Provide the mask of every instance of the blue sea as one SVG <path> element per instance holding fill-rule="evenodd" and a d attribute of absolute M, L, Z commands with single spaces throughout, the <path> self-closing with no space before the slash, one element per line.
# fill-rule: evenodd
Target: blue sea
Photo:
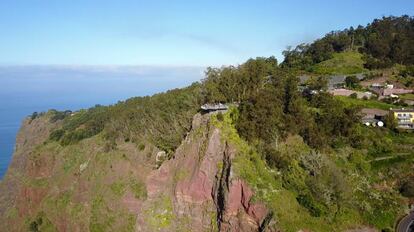
<path fill-rule="evenodd" d="M 174 88 L 183 87 L 200 80 L 203 76 L 203 67 L 164 67 L 132 66 L 0 66 L 0 179 L 4 176 L 11 159 L 14 147 L 16 135 L 23 119 L 34 112 L 41 112 L 49 109 L 66 110 L 77 110 L 83 108 L 88 108 L 97 104 L 108 105 L 136 96 L 143 96 L 165 91 Z"/>

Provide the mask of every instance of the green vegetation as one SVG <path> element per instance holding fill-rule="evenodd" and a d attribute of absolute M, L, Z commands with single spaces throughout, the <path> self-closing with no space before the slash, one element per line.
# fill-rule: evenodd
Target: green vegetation
<path fill-rule="evenodd" d="M 145 144 L 142 143 L 138 145 L 138 149 L 141 151 L 143 151 L 145 148 Z"/>
<path fill-rule="evenodd" d="M 146 218 L 148 219 L 148 223 L 153 231 L 159 231 L 163 229 L 168 228 L 171 224 L 175 217 L 173 213 L 173 207 L 172 202 L 170 198 L 166 196 L 161 196 L 153 202 L 153 206 L 148 209 L 145 210 Z"/>
<path fill-rule="evenodd" d="M 33 112 L 31 116 L 30 115 L 31 120 L 33 120 L 37 118 L 38 117 L 38 113 L 37 112 Z"/>
<path fill-rule="evenodd" d="M 350 107 L 352 106 L 364 108 L 375 108 L 384 110 L 388 110 L 391 108 L 395 108 L 399 107 L 397 106 L 376 100 L 369 100 L 352 98 L 344 96 L 335 96 L 336 100 L 337 99 L 345 105 L 345 107 Z"/>
<path fill-rule="evenodd" d="M 328 75 L 339 74 L 353 74 L 362 73 L 368 71 L 364 67 L 364 61 L 362 60 L 362 56 L 359 52 L 349 51 L 345 51 L 347 52 L 335 53 L 333 54 L 331 59 L 318 63 L 314 66 L 310 68 L 310 71 L 314 73 L 323 75 L 330 74 Z"/>
<path fill-rule="evenodd" d="M 347 76 L 345 80 L 346 86 L 347 87 L 351 89 L 355 89 L 360 88 L 359 82 L 360 82 L 358 78 L 356 76 L 352 75 L 351 76 Z"/>
<path fill-rule="evenodd" d="M 72 116 L 65 117 L 62 128 L 56 130 L 51 133 L 50 138 L 53 141 L 58 141 L 61 145 L 65 146 L 73 144 L 102 132 L 109 143 L 116 145 L 116 141 L 119 137 L 125 141 L 131 141 L 137 144 L 141 149 L 145 148 L 137 142 L 144 138 L 148 139 L 161 149 L 171 153 L 180 143 L 182 139 L 190 128 L 193 115 L 197 112 L 200 104 L 200 84 L 195 84 L 187 88 L 172 90 L 165 93 L 158 94 L 151 97 L 142 97 L 132 98 L 112 106 L 96 106 L 87 110 L 82 110 L 76 113 Z M 113 145 L 109 146 L 113 149 Z"/>
<path fill-rule="evenodd" d="M 404 94 L 399 96 L 401 97 L 399 98 L 406 100 L 414 100 L 414 94 Z"/>
<path fill-rule="evenodd" d="M 338 55 L 338 53 L 357 50 L 363 54 L 364 67 L 370 69 L 374 69 L 390 67 L 394 64 L 399 64 L 410 65 L 414 64 L 414 59 L 412 55 L 414 52 L 414 40 L 413 33 L 414 29 L 413 22 L 414 18 L 406 15 L 399 17 L 384 17 L 381 19 L 376 19 L 365 27 L 359 26 L 356 28 L 351 27 L 341 31 L 333 31 L 329 33 L 322 38 L 317 40 L 310 44 L 301 44 L 295 47 L 294 49 L 290 48 L 283 52 L 285 58 L 281 66 L 286 68 L 311 71 L 315 67 L 316 71 L 320 73 L 333 73 L 340 71 L 344 74 L 352 73 L 363 70 L 361 66 L 361 57 L 355 53 L 346 53 L 343 55 Z M 339 63 L 340 60 L 344 61 L 346 65 Z M 328 63 L 319 63 L 326 61 Z"/>
<path fill-rule="evenodd" d="M 268 166 L 261 157 L 258 152 L 238 135 L 235 125 L 238 120 L 239 114 L 237 110 L 233 108 L 227 113 L 223 115 L 223 120 L 219 120 L 213 115 L 212 124 L 221 129 L 223 138 L 237 148 L 238 153 L 233 162 L 233 166 L 235 174 L 248 182 L 255 192 L 255 201 L 265 202 L 275 214 L 276 219 L 285 231 L 297 231 L 302 228 L 309 228 L 316 231 L 329 231 L 345 229 L 352 225 L 360 223 L 370 223 L 382 228 L 391 227 L 400 207 L 397 205 L 389 212 L 385 202 L 394 201 L 395 195 L 388 196 L 381 205 L 377 201 L 382 202 L 380 193 L 376 192 L 376 201 L 364 195 L 371 191 L 371 187 L 361 185 L 363 177 L 369 169 L 365 167 L 367 163 L 364 157 L 356 150 L 344 150 L 327 154 L 322 154 L 308 147 L 299 136 L 290 137 L 278 146 L 277 150 L 283 167 L 276 169 Z M 386 210 L 380 221 L 368 215 L 374 215 Z M 349 157 L 344 164 L 336 164 L 343 161 L 343 152 Z M 356 193 L 358 191 L 364 191 L 364 193 L 352 195 L 352 192 Z M 365 215 L 370 218 L 364 219 Z"/>
<path fill-rule="evenodd" d="M 176 182 L 181 181 L 183 180 L 187 177 L 189 176 L 188 170 L 184 169 L 181 169 L 177 171 L 174 175 L 174 183 L 178 183 Z"/>
<path fill-rule="evenodd" d="M 414 176 L 412 176 L 410 177 L 405 179 L 402 184 L 400 188 L 400 191 L 403 196 L 408 197 L 414 197 Z"/>
<path fill-rule="evenodd" d="M 135 198 L 140 199 L 145 199 L 147 196 L 146 188 L 144 183 L 143 183 L 138 180 L 130 179 L 129 184 L 130 188 L 133 193 L 135 197 Z"/>
<path fill-rule="evenodd" d="M 110 208 L 108 203 L 105 198 L 101 195 L 97 195 L 93 200 L 91 208 L 91 217 L 89 227 L 90 231 L 96 232 L 111 231 L 122 231 L 129 232 L 134 231 L 135 227 L 135 216 L 121 209 L 115 210 Z M 120 219 L 122 223 L 118 223 Z"/>
<path fill-rule="evenodd" d="M 409 65 L 407 66 L 402 66 L 402 67 L 399 72 L 399 75 L 397 81 L 401 83 L 407 87 L 412 88 L 414 87 L 414 65 Z"/>
<path fill-rule="evenodd" d="M 266 82 L 277 70 L 277 60 L 273 57 L 266 58 L 262 57 L 259 57 L 255 59 L 250 59 L 243 64 L 236 67 L 232 66 L 217 68 L 207 68 L 206 77 L 203 81 L 203 89 L 204 101 L 209 102 L 238 102 L 246 100 L 264 86 Z"/>
<path fill-rule="evenodd" d="M 112 190 L 114 194 L 118 196 L 122 196 L 125 192 L 126 191 L 126 187 L 125 183 L 124 183 L 120 181 L 119 182 L 115 182 L 110 185 L 110 189 Z"/>
<path fill-rule="evenodd" d="M 212 124 L 221 129 L 223 138 L 237 148 L 238 153 L 233 162 L 235 171 L 242 179 L 246 180 L 256 193 L 255 197 L 259 200 L 270 203 L 271 201 L 271 194 L 281 188 L 281 184 L 277 179 L 275 173 L 268 169 L 264 161 L 256 151 L 249 146 L 247 142 L 240 138 L 235 127 L 235 123 L 238 117 L 238 111 L 233 107 L 229 112 L 225 114 L 222 121 L 216 119 L 218 117 L 212 117 Z"/>
<path fill-rule="evenodd" d="M 93 200 L 92 205 L 91 213 L 92 213 L 90 224 L 90 230 L 94 232 L 96 232 L 107 231 L 111 226 L 114 222 L 114 219 L 106 205 L 102 196 L 99 196 Z"/>
<path fill-rule="evenodd" d="M 239 98 L 229 92 L 222 92 L 221 86 L 232 86 L 236 89 L 248 89 L 243 82 L 237 82 L 233 76 L 243 72 L 245 63 L 237 67 L 231 67 L 232 75 L 227 74 L 226 67 L 220 68 L 214 76 L 214 82 L 209 82 L 209 77 L 203 82 L 210 85 L 204 91 L 210 101 L 230 101 L 237 98 L 240 102 L 238 109 L 231 108 L 225 115 L 219 114 L 213 116 L 212 121 L 215 126 L 221 129 L 224 138 L 237 148 L 238 154 L 233 161 L 233 167 L 237 175 L 248 182 L 255 192 L 255 200 L 265 202 L 275 214 L 278 221 L 286 231 L 296 231 L 302 228 L 309 228 L 316 231 L 331 231 L 357 224 L 369 224 L 381 229 L 392 228 L 396 219 L 404 207 L 398 186 L 391 185 L 381 189 L 376 187 L 381 181 L 393 179 L 403 174 L 413 162 L 412 155 L 398 155 L 414 148 L 409 134 L 399 134 L 387 128 L 367 128 L 360 124 L 359 108 L 378 108 L 387 110 L 395 105 L 373 100 L 365 100 L 347 97 L 334 97 L 322 91 L 316 94 L 302 95 L 297 91 L 298 81 L 287 69 L 267 65 L 266 58 L 250 59 L 248 64 L 257 68 L 258 72 L 250 71 L 258 75 L 251 75 L 253 83 L 258 83 L 254 91 L 246 91 L 247 94 Z M 347 84 L 357 87 L 358 81 L 350 77 Z M 317 78 L 314 85 L 316 90 L 324 90 L 325 86 L 317 84 Z M 394 169 L 394 165 L 406 168 Z M 378 172 L 386 173 L 379 178 Z M 389 176 L 390 168 L 394 174 Z M 376 160 L 381 157 L 388 159 Z"/>
<path fill-rule="evenodd" d="M 58 230 L 52 225 L 52 224 L 48 218 L 47 218 L 43 212 L 40 212 L 34 220 L 30 222 L 29 227 L 29 231 L 32 232 L 54 232 Z"/>

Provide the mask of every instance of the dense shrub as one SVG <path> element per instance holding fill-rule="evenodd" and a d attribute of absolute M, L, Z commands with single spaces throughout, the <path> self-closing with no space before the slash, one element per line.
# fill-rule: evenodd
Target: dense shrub
<path fill-rule="evenodd" d="M 64 111 L 50 110 L 49 112 L 53 115 L 50 118 L 50 120 L 52 123 L 57 121 L 65 119 L 66 117 L 71 115 L 72 113 L 72 111 L 68 110 Z"/>
<path fill-rule="evenodd" d="M 118 138 L 125 141 L 127 140 L 138 143 L 144 137 L 151 141 L 161 149 L 171 153 L 180 143 L 182 139 L 190 128 L 193 115 L 197 112 L 201 103 L 201 91 L 200 84 L 194 84 L 188 88 L 171 90 L 165 93 L 157 94 L 151 97 L 140 97 L 132 98 L 111 106 L 102 106 L 98 105 L 87 110 L 82 110 L 64 118 L 63 124 L 62 128 L 53 131 L 50 136 L 51 140 L 59 141 L 63 145 L 70 145 L 103 132 L 103 137 L 110 141 L 111 148 Z M 56 117 L 60 118 L 68 113 L 56 113 Z"/>
<path fill-rule="evenodd" d="M 317 217 L 318 217 L 322 216 L 323 212 L 322 207 L 317 204 L 312 198 L 311 196 L 301 194 L 296 198 L 299 204 L 306 208 L 312 216 Z"/>
<path fill-rule="evenodd" d="M 359 83 L 359 79 L 354 75 L 350 75 L 352 76 L 347 76 L 345 79 L 346 86 L 349 88 L 354 88 L 358 87 Z"/>
<path fill-rule="evenodd" d="M 59 129 L 52 131 L 49 138 L 54 141 L 59 141 L 63 136 L 65 132 L 63 129 Z"/>
<path fill-rule="evenodd" d="M 38 113 L 37 112 L 33 112 L 31 116 L 30 115 L 31 120 L 33 120 L 37 118 L 38 117 Z"/>
<path fill-rule="evenodd" d="M 223 121 L 224 119 L 224 117 L 222 113 L 220 112 L 218 112 L 216 118 L 218 119 L 216 120 Z"/>
<path fill-rule="evenodd" d="M 215 102 L 238 102 L 246 100 L 263 88 L 265 84 L 278 68 L 277 60 L 273 57 L 266 58 L 262 57 L 259 57 L 255 59 L 250 59 L 237 67 L 231 66 L 219 68 L 207 68 L 206 77 L 203 81 L 203 91 L 204 101 L 212 103 Z"/>
<path fill-rule="evenodd" d="M 142 143 L 138 145 L 138 150 L 143 151 L 145 148 L 145 144 Z"/>
<path fill-rule="evenodd" d="M 404 180 L 399 190 L 402 195 L 406 197 L 410 197 L 413 198 L 414 196 L 414 175 L 406 180 Z"/>

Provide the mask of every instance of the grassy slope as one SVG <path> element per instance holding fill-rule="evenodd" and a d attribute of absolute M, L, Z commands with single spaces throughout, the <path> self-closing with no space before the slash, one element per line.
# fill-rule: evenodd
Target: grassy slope
<path fill-rule="evenodd" d="M 373 158 L 371 161 L 372 168 L 379 171 L 392 169 L 399 168 L 402 170 L 410 170 L 410 165 L 414 163 L 414 133 L 396 133 L 390 132 L 388 133 L 384 133 L 384 137 L 390 142 L 392 148 L 392 152 L 387 152 L 383 154 L 380 154 Z M 409 174 L 408 172 L 401 174 Z"/>
<path fill-rule="evenodd" d="M 346 106 L 359 106 L 363 108 L 376 108 L 384 110 L 388 110 L 391 108 L 398 108 L 398 106 L 374 100 L 354 99 L 354 98 L 343 96 L 335 96 L 335 98 L 339 100 Z"/>
<path fill-rule="evenodd" d="M 47 166 L 56 166 L 56 170 L 51 177 L 39 178 L 25 177 L 25 185 L 35 189 L 54 189 L 54 191 L 49 191 L 47 196 L 42 200 L 38 213 L 27 215 L 25 228 L 29 227 L 28 224 L 40 217 L 44 220 L 59 221 L 65 220 L 69 226 L 69 230 L 76 228 L 93 231 L 133 231 L 135 226 L 135 215 L 130 213 L 121 202 L 122 196 L 129 192 L 137 199 L 142 199 L 146 197 L 145 185 L 140 180 L 140 176 L 134 168 L 137 156 L 145 157 L 145 151 L 118 149 L 114 151 L 104 152 L 100 149 L 104 146 L 105 141 L 98 135 L 75 144 L 63 147 L 54 141 L 39 146 L 31 158 L 35 162 L 46 162 Z M 122 172 L 115 172 L 111 167 L 126 166 Z M 42 224 L 41 231 L 46 230 Z"/>
<path fill-rule="evenodd" d="M 331 59 L 322 62 L 315 65 L 312 69 L 313 72 L 317 74 L 354 74 L 363 72 L 367 71 L 363 66 L 362 54 L 352 51 L 346 51 L 348 52 L 335 53 Z"/>
<path fill-rule="evenodd" d="M 406 100 L 414 100 L 414 94 L 404 94 L 399 96 L 401 97 L 399 98 Z"/>

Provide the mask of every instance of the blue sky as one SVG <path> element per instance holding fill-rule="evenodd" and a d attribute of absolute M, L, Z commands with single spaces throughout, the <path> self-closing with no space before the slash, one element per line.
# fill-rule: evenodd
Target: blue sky
<path fill-rule="evenodd" d="M 72 0 L 68 1 L 50 0 L 1 0 L 0 5 L 0 65 L 143 65 L 166 66 L 202 66 L 232 64 L 239 64 L 250 57 L 275 55 L 278 59 L 282 59 L 281 52 L 289 45 L 295 45 L 302 42 L 309 42 L 332 30 L 336 30 L 360 24 L 365 25 L 374 19 L 384 16 L 405 14 L 414 15 L 414 3 L 410 0 L 357 0 L 337 1 L 319 0 L 311 1 L 283 0 L 263 1 L 259 0 L 221 1 L 210 0 L 200 1 L 191 0 L 185 1 L 174 0 L 162 1 L 138 1 Z"/>

